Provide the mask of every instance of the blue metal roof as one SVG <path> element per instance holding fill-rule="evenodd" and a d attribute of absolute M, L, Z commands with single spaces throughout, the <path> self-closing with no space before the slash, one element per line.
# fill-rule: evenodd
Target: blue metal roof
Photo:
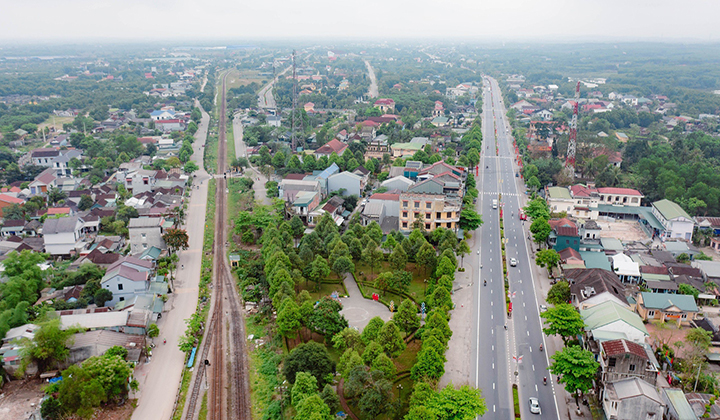
<path fill-rule="evenodd" d="M 339 172 L 339 168 L 336 163 L 333 163 L 333 164 L 319 174 L 316 178 L 317 179 L 326 179 L 330 176 L 338 172 Z"/>

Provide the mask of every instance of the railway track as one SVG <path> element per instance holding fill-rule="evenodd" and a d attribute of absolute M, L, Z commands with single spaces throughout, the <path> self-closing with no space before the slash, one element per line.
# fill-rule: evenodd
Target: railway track
<path fill-rule="evenodd" d="M 216 201 L 215 226 L 213 250 L 214 266 L 213 271 L 214 303 L 200 358 L 197 363 L 198 368 L 189 398 L 185 419 L 194 420 L 197 414 L 198 402 L 201 398 L 205 378 L 208 386 L 208 420 L 250 420 L 251 416 L 245 342 L 245 329 L 240 300 L 226 257 L 227 223 L 227 209 L 226 178 L 216 177 Z M 226 74 L 223 78 L 220 105 L 218 139 L 218 174 L 223 174 L 226 170 Z M 205 360 L 210 361 L 210 366 L 205 365 Z"/>

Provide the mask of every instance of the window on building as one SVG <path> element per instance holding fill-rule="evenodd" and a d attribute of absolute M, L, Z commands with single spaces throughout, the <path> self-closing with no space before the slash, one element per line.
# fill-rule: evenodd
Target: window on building
<path fill-rule="evenodd" d="M 408 201 L 403 201 L 403 207 L 408 207 Z"/>
<path fill-rule="evenodd" d="M 420 208 L 420 203 L 421 202 L 417 201 L 415 202 L 414 203 L 414 207 L 416 208 Z"/>
<path fill-rule="evenodd" d="M 649 318 L 653 318 L 655 315 L 655 311 L 653 310 L 649 310 L 647 314 L 647 315 Z"/>
<path fill-rule="evenodd" d="M 147 249 L 148 248 L 148 244 L 147 243 L 143 243 L 143 245 L 142 243 L 143 249 Z"/>
<path fill-rule="evenodd" d="M 141 233 L 141 236 L 143 239 L 147 237 L 146 233 Z"/>
<path fill-rule="evenodd" d="M 431 213 L 426 213 L 425 215 L 425 219 L 428 220 L 432 219 L 431 218 Z"/>
<path fill-rule="evenodd" d="M 452 212 L 447 212 L 447 218 L 451 218 L 452 216 Z"/>
<path fill-rule="evenodd" d="M 426 202 L 425 205 L 426 205 L 426 209 L 431 209 L 432 205 L 432 203 L 430 202 Z"/>
<path fill-rule="evenodd" d="M 447 222 L 447 228 L 452 228 L 452 222 Z"/>
<path fill-rule="evenodd" d="M 123 285 L 122 283 L 118 283 L 118 290 L 123 290 Z"/>
<path fill-rule="evenodd" d="M 425 225 L 425 229 L 428 230 L 432 229 L 431 228 L 431 224 L 430 223 L 426 223 Z"/>
<path fill-rule="evenodd" d="M 441 214 L 442 214 L 441 212 L 437 212 L 436 215 L 436 219 L 440 219 L 442 218 Z"/>
<path fill-rule="evenodd" d="M 415 212 L 414 214 L 414 218 L 418 218 L 420 214 L 419 212 Z"/>
<path fill-rule="evenodd" d="M 611 356 L 608 360 L 608 366 L 611 367 L 615 367 L 616 365 L 616 358 L 612 357 Z"/>
<path fill-rule="evenodd" d="M 149 183 L 149 179 L 147 178 L 143 178 L 143 183 L 144 185 L 148 185 Z"/>
<path fill-rule="evenodd" d="M 629 369 L 630 372 L 634 372 L 636 368 L 636 365 L 634 364 L 630 364 L 628 369 Z"/>
<path fill-rule="evenodd" d="M 681 315 L 681 319 L 687 319 L 687 315 L 688 314 L 684 313 Z"/>
<path fill-rule="evenodd" d="M 119 301 L 123 301 L 126 299 L 123 297 L 119 297 Z"/>
<path fill-rule="evenodd" d="M 403 228 L 407 228 L 408 226 L 408 222 L 404 221 L 403 223 L 402 221 L 402 226 Z"/>

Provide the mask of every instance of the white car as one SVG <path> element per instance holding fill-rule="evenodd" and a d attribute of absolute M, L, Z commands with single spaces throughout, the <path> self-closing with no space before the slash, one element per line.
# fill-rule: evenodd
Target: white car
<path fill-rule="evenodd" d="M 514 267 L 517 265 L 517 260 L 515 258 L 511 258 L 510 260 L 510 264 L 513 268 Z"/>
<path fill-rule="evenodd" d="M 542 412 L 541 411 L 538 398 L 533 397 L 529 397 L 529 402 L 530 412 L 534 414 L 539 414 Z"/>
<path fill-rule="evenodd" d="M 541 304 L 539 309 L 541 313 L 547 311 L 547 306 L 543 304 Z"/>

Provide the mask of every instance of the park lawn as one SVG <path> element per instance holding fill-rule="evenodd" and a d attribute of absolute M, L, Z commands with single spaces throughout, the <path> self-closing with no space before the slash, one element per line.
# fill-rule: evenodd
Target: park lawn
<path fill-rule="evenodd" d="M 337 291 L 339 295 L 345 295 L 345 290 L 340 283 L 321 283 L 319 292 L 317 289 L 317 283 L 307 281 L 300 284 L 300 291 L 307 290 L 310 294 L 313 299 L 320 300 L 322 297 L 331 295 L 333 291 Z"/>
<path fill-rule="evenodd" d="M 243 69 L 242 70 L 232 69 L 228 74 L 226 85 L 228 89 L 234 88 L 247 85 L 253 82 L 263 85 L 268 78 L 265 76 L 260 76 L 259 71 L 255 70 Z"/>
<path fill-rule="evenodd" d="M 420 350 L 421 346 L 421 340 L 412 340 L 409 344 L 408 342 L 406 349 L 394 360 L 398 372 L 405 371 L 409 371 L 416 362 L 417 354 Z"/>
<path fill-rule="evenodd" d="M 431 273 L 425 274 L 422 266 L 411 262 L 406 264 L 406 270 L 412 273 L 413 278 L 411 283 L 408 288 L 407 293 L 418 303 L 425 301 L 425 296 L 426 286 L 425 279 L 429 278 Z M 355 262 L 355 268 L 356 278 L 365 284 L 366 293 L 373 293 L 368 291 L 372 287 L 370 286 L 381 272 L 391 271 L 389 262 L 383 262 L 380 268 L 375 269 L 372 274 L 369 266 L 361 262 Z M 386 293 L 381 293 L 381 296 L 389 295 L 400 296 L 390 291 Z M 397 306 L 405 298 L 400 298 L 400 301 L 394 299 Z M 393 299 L 387 298 L 388 301 Z"/>
<path fill-rule="evenodd" d="M 63 124 L 69 124 L 74 121 L 74 117 L 66 117 L 50 116 L 48 119 L 38 125 L 38 129 L 43 129 L 46 127 L 55 127 L 56 132 L 63 130 Z"/>

